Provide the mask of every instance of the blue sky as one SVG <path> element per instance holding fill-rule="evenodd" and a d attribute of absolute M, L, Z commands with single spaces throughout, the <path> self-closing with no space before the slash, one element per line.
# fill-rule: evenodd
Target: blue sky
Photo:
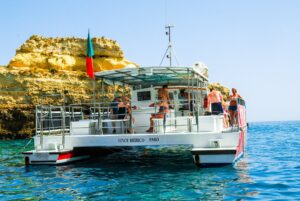
<path fill-rule="evenodd" d="M 118 41 L 125 53 L 125 57 L 143 66 L 150 65 L 158 65 L 167 46 L 167 38 L 164 34 L 164 24 L 173 24 L 173 42 L 177 57 L 180 65 L 191 65 L 196 61 L 202 61 L 209 66 L 210 82 L 219 82 L 229 87 L 236 87 L 242 96 L 246 99 L 248 108 L 248 121 L 255 121 L 300 120 L 300 67 L 300 1 L 294 0 L 225 0 L 150 0 L 146 1 L 136 0 L 83 1 L 75 0 L 51 0 L 46 1 L 30 0 L 0 1 L 0 65 L 6 65 L 15 54 L 15 50 L 33 34 L 55 37 L 66 37 L 73 36 L 86 38 L 89 27 L 94 38 L 104 36 Z"/>

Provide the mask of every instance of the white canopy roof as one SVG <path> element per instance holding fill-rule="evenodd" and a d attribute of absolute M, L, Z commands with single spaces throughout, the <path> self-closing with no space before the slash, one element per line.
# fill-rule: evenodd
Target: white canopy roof
<path fill-rule="evenodd" d="M 199 69 L 195 66 L 196 67 L 151 67 L 131 68 L 127 68 L 116 70 L 104 71 L 95 73 L 96 79 L 102 79 L 108 83 L 115 84 L 124 84 L 132 86 L 139 86 L 143 87 L 158 86 L 166 85 L 175 86 L 195 86 L 206 87 L 208 83 L 208 78 L 202 74 Z"/>

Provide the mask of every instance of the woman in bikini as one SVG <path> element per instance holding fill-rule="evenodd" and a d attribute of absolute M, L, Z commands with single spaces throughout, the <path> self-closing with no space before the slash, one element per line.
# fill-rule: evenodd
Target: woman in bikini
<path fill-rule="evenodd" d="M 151 107 L 156 106 L 160 107 L 159 108 L 159 109 L 158 113 L 154 114 L 151 115 L 150 120 L 150 128 L 145 132 L 150 132 L 152 133 L 153 131 L 154 123 L 153 119 L 163 119 L 165 114 L 169 111 L 168 110 L 169 106 L 167 101 L 165 101 L 161 100 L 158 104 L 152 104 L 150 105 Z"/>
<path fill-rule="evenodd" d="M 236 114 L 237 116 L 237 98 L 244 99 L 236 92 L 238 91 L 234 88 L 232 88 L 232 95 L 229 96 L 228 100 L 230 101 L 229 103 L 229 107 L 228 109 L 230 117 L 230 121 L 232 126 L 237 125 Z"/>

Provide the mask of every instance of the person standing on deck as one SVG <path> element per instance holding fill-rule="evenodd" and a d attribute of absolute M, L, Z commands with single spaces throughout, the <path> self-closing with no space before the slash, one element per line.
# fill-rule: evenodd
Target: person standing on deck
<path fill-rule="evenodd" d="M 223 110 L 224 117 L 223 120 L 223 124 L 225 128 L 228 128 L 229 126 L 230 119 L 228 109 L 227 110 L 228 106 L 227 102 L 223 101 L 225 102 L 222 102 Z"/>
<path fill-rule="evenodd" d="M 192 116 L 193 115 L 195 100 L 193 100 L 192 94 L 188 92 L 185 91 L 185 89 L 181 89 L 178 97 L 180 100 L 180 106 L 179 110 L 181 110 L 182 112 L 182 116 L 184 115 L 183 111 L 186 110 L 189 110 L 190 112 L 189 114 Z"/>
<path fill-rule="evenodd" d="M 233 126 L 237 124 L 236 116 L 237 114 L 237 100 L 238 98 L 243 99 L 237 92 L 238 91 L 234 88 L 232 88 L 232 95 L 229 96 L 228 100 L 230 101 L 229 103 L 229 107 L 228 109 L 230 117 L 230 121 Z"/>
<path fill-rule="evenodd" d="M 189 93 L 186 92 L 185 89 L 181 89 L 179 94 L 180 104 L 180 109 L 178 110 L 189 110 Z"/>
<path fill-rule="evenodd" d="M 134 120 L 132 116 L 131 102 L 129 98 L 127 96 L 123 96 L 121 102 L 119 102 L 118 107 L 118 119 L 124 119 L 128 121 L 132 120 L 133 123 L 134 121 Z M 126 128 L 128 133 L 132 133 L 132 128 L 131 128 L 129 123 L 127 122 L 126 121 L 125 126 Z"/>
<path fill-rule="evenodd" d="M 110 118 L 113 120 L 119 119 L 118 118 L 118 106 L 121 101 L 120 97 L 117 94 L 116 96 L 112 102 L 110 104 Z M 113 133 L 116 133 L 116 125 L 114 121 L 113 122 L 112 120 Z"/>
<path fill-rule="evenodd" d="M 221 114 L 223 113 L 223 109 L 222 105 L 223 97 L 220 91 L 213 89 L 215 88 L 210 88 L 210 94 L 209 92 L 207 99 L 208 97 L 208 106 L 211 106 L 211 113 L 216 115 Z"/>

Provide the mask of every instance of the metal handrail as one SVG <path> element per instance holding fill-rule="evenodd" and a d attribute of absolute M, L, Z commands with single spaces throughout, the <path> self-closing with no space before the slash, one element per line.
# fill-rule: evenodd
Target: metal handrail
<path fill-rule="evenodd" d="M 77 120 L 82 120 L 84 115 L 84 107 L 86 112 L 87 110 L 89 114 L 88 119 L 98 119 L 102 120 L 105 116 L 107 118 L 111 117 L 110 109 L 113 109 L 108 102 L 99 103 L 94 104 L 88 103 L 81 106 L 77 104 L 73 105 L 63 106 L 50 106 L 40 105 L 36 107 L 36 134 L 43 135 L 43 130 L 48 130 L 47 134 L 52 132 L 50 131 L 60 129 L 62 130 L 62 135 L 66 134 L 65 130 L 69 131 L 70 127 L 69 128 L 70 121 L 76 121 L 76 118 L 74 116 L 74 109 L 76 109 L 80 112 L 77 112 Z M 124 128 L 132 128 L 133 122 L 132 115 L 129 115 L 129 125 Z M 102 123 L 99 122 L 97 128 L 99 128 L 100 133 L 103 133 Z M 185 101 L 184 103 L 180 103 L 176 104 L 178 108 L 185 105 Z M 153 114 L 153 112 L 143 112 L 143 114 Z M 119 116 L 125 114 L 114 114 L 114 116 Z M 168 126 L 166 124 L 166 120 L 164 120 L 164 127 Z M 184 125 L 180 125 L 176 124 L 176 126 L 186 126 Z M 171 104 L 175 109 L 175 104 Z M 154 107 L 154 111 L 158 108 Z M 130 105 L 134 104 L 132 101 Z M 179 111 L 174 111 L 175 113 Z M 61 124 L 58 123 L 61 121 Z"/>
<path fill-rule="evenodd" d="M 104 129 L 110 128 L 103 123 L 112 122 L 116 119 L 120 119 L 120 115 L 125 116 L 124 123 L 121 124 L 126 134 L 128 129 L 137 130 L 145 127 L 148 125 L 135 125 L 134 120 L 133 111 L 140 110 L 140 114 L 150 115 L 156 113 L 157 113 L 157 107 L 154 107 L 153 111 L 141 111 L 149 107 L 133 108 L 136 102 L 132 101 L 130 102 L 132 114 L 124 113 L 126 114 L 112 114 L 111 111 L 112 107 L 110 102 L 101 102 L 93 103 L 75 104 L 64 106 L 50 106 L 41 105 L 36 107 L 36 134 L 41 136 L 53 133 L 57 134 L 57 130 L 61 129 L 62 141 L 63 146 L 65 142 L 65 135 L 70 134 L 70 122 L 82 120 L 95 120 L 96 123 L 95 134 L 105 134 Z M 199 121 L 198 116 L 200 115 L 199 110 L 202 106 L 201 101 L 197 101 L 195 97 L 193 97 L 189 100 L 182 99 L 175 104 L 168 104 L 174 108 L 165 114 L 160 123 L 163 127 L 163 133 L 167 133 L 167 128 L 173 129 L 190 132 L 193 130 L 190 128 L 196 126 L 199 132 Z M 191 107 L 190 102 L 193 102 L 193 113 L 189 110 L 181 117 L 187 117 L 187 120 L 181 119 L 181 123 L 177 122 L 180 117 L 181 110 L 187 103 Z M 111 129 L 116 129 L 118 128 L 115 123 Z M 194 119 L 188 118 L 193 114 Z M 42 136 L 41 141 L 42 143 Z"/>

